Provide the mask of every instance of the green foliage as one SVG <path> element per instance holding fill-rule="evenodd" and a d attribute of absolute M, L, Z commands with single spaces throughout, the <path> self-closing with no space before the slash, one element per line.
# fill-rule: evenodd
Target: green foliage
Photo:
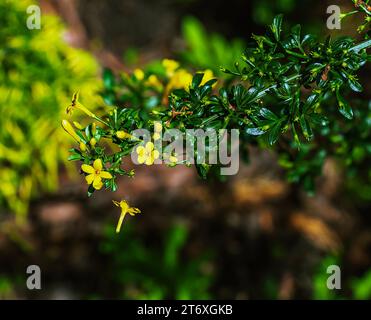
<path fill-rule="evenodd" d="M 341 289 L 337 290 L 331 290 L 327 288 L 327 279 L 331 275 L 327 273 L 327 267 L 331 265 L 337 265 L 341 267 L 343 260 L 339 257 L 330 255 L 324 258 L 315 272 L 313 278 L 313 298 L 319 300 L 349 299 L 364 300 L 371 299 L 371 270 L 366 271 L 363 275 L 357 277 L 353 276 L 350 281 L 341 283 Z M 342 273 L 342 280 L 344 279 L 344 275 Z"/>
<path fill-rule="evenodd" d="M 331 300 L 339 298 L 337 294 L 337 290 L 331 290 L 327 288 L 327 280 L 330 275 L 327 272 L 327 267 L 331 265 L 339 265 L 339 259 L 334 256 L 328 256 L 323 259 L 320 264 L 317 271 L 315 273 L 313 279 L 313 298 L 317 300 Z"/>
<path fill-rule="evenodd" d="M 161 122 L 165 130 L 176 128 L 185 133 L 185 129 L 239 129 L 242 144 L 258 143 L 262 148 L 275 148 L 280 157 L 280 163 L 286 168 L 289 181 L 300 183 L 310 192 L 314 192 L 314 178 L 320 174 L 326 157 L 337 157 L 344 166 L 361 167 L 370 157 L 370 111 L 364 107 L 365 101 L 355 102 L 345 98 L 352 91 L 357 93 L 363 90 L 358 78 L 358 71 L 370 58 L 366 51 L 371 45 L 371 39 L 357 44 L 351 37 L 341 37 L 334 40 L 329 37 L 320 42 L 314 35 L 302 33 L 300 25 L 294 26 L 288 35 L 283 32 L 282 15 L 275 17 L 266 35 L 254 35 L 242 57 L 243 63 L 236 62 L 233 69 L 222 68 L 222 71 L 234 77 L 236 82 L 232 86 L 218 82 L 219 91 L 215 91 L 216 80 L 198 71 L 191 80 L 189 74 L 177 66 L 166 76 L 173 75 L 170 79 L 160 73 L 156 75 L 156 80 L 161 79 L 159 87 L 148 84 L 153 71 L 121 76 L 121 82 L 117 83 L 112 73 L 105 73 L 105 100 L 109 92 L 110 103 L 118 106 L 109 113 L 106 121 L 100 121 L 104 125 L 96 132 L 119 147 L 119 151 L 109 155 L 99 146 L 85 152 L 74 151 L 84 163 L 91 164 L 97 157 L 103 160 L 105 168 L 114 176 L 128 173 L 120 169 L 123 157 L 130 154 L 141 141 L 137 139 L 117 139 L 117 131 L 129 132 L 139 128 L 153 130 L 155 120 Z M 213 165 L 204 163 L 196 165 L 197 171 L 202 178 L 207 178 L 213 170 Z M 108 180 L 105 187 L 115 190 L 114 183 Z M 360 108 L 354 109 L 351 104 Z"/>
<path fill-rule="evenodd" d="M 97 65 L 90 55 L 82 51 L 68 47 L 62 39 L 62 26 L 58 18 L 42 14 L 41 30 L 30 30 L 26 27 L 27 15 L 26 8 L 34 2 L 26 0 L 8 1 L 0 1 L 0 44 L 0 111 L 2 115 L 0 119 L 0 174 L 2 182 L 0 189 L 0 206 L 5 209 L 17 213 L 20 218 L 26 214 L 31 197 L 42 191 L 48 191 L 55 190 L 58 185 L 58 167 L 60 163 L 64 163 L 67 155 L 66 150 L 70 145 L 60 127 L 61 106 L 66 105 L 68 97 L 75 90 L 79 88 L 84 94 L 85 99 L 94 106 L 97 100 L 93 96 L 98 88 L 99 81 L 95 78 L 97 73 Z"/>
<path fill-rule="evenodd" d="M 139 239 L 135 238 L 130 228 L 126 227 L 125 234 L 116 237 L 114 230 L 111 226 L 106 229 L 106 239 L 101 248 L 102 252 L 110 256 L 113 265 L 110 274 L 112 274 L 112 281 L 120 286 L 122 294 L 121 298 L 138 299 L 205 299 L 209 298 L 209 289 L 212 282 L 212 275 L 208 272 L 203 271 L 204 267 L 209 259 L 211 254 L 205 254 L 199 257 L 193 258 L 185 258 L 183 250 L 187 242 L 188 232 L 186 228 L 182 225 L 176 224 L 170 228 L 167 234 L 162 240 L 162 247 L 156 247 L 156 245 L 145 243 L 143 239 Z"/>
<path fill-rule="evenodd" d="M 195 17 L 186 17 L 183 21 L 182 29 L 183 37 L 187 45 L 187 49 L 181 53 L 181 57 L 186 63 L 199 68 L 205 68 L 213 70 L 219 76 L 225 76 L 220 71 L 219 67 L 222 66 L 229 68 L 233 67 L 235 61 L 239 59 L 246 44 L 241 40 L 237 39 L 230 41 L 228 41 L 218 34 L 208 34 L 201 23 Z"/>
<path fill-rule="evenodd" d="M 362 277 L 357 278 L 353 280 L 351 286 L 353 290 L 353 296 L 355 299 L 362 300 L 370 300 L 371 298 L 371 270 L 367 271 Z"/>
<path fill-rule="evenodd" d="M 0 300 L 7 299 L 12 299 L 14 295 L 14 289 L 11 280 L 7 277 L 1 276 L 0 274 Z"/>

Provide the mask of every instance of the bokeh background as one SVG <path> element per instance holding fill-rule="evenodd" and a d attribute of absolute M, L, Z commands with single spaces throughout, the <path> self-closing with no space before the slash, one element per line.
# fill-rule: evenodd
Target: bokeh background
<path fill-rule="evenodd" d="M 305 31 L 315 33 L 323 37 L 340 33 L 326 29 L 326 6 L 337 3 L 344 10 L 351 10 L 351 1 L 237 0 L 224 1 L 214 0 L 53 0 L 40 2 L 29 0 L 0 0 L 0 299 L 108 299 L 205 299 L 371 299 L 371 179 L 360 185 L 355 175 L 351 180 L 332 158 L 326 159 L 322 176 L 316 180 L 316 194 L 310 195 L 296 185 L 288 183 L 273 151 L 251 147 L 249 163 L 242 165 L 239 174 L 223 182 L 200 180 L 194 168 L 157 166 L 136 168 L 136 179 L 121 178 L 117 193 L 100 191 L 88 199 L 85 185 L 76 165 L 66 160 L 71 142 L 59 126 L 73 92 L 79 90 L 87 106 L 103 108 L 101 75 L 104 68 L 128 72 L 164 58 L 174 58 L 190 68 L 211 69 L 218 75 L 220 65 L 229 66 L 238 60 L 251 34 L 263 33 L 276 14 L 284 12 L 287 25 L 302 24 Z M 127 219 L 119 236 L 114 233 L 119 213 L 112 204 L 111 199 L 127 199 L 142 210 L 142 215 Z M 26 267 L 32 264 L 39 265 L 42 271 L 42 291 L 29 291 L 26 287 Z M 40 4 L 42 12 L 42 30 L 27 30 L 26 25 L 26 8 L 32 4 Z M 329 291 L 326 286 L 327 266 L 338 263 L 342 271 L 342 290 Z M 361 74 L 365 89 L 361 99 L 370 100 L 370 67 Z M 358 37 L 352 26 L 359 22 L 356 17 L 344 24 L 341 33 Z M 364 156 L 361 176 L 370 177 L 369 157 Z"/>

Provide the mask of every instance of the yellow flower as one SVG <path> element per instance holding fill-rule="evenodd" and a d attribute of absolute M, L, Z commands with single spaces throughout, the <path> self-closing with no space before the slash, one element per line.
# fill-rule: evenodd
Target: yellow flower
<path fill-rule="evenodd" d="M 124 131 L 118 131 L 117 130 L 116 135 L 119 139 L 128 139 L 133 138 L 131 137 L 133 136 L 128 133 Z"/>
<path fill-rule="evenodd" d="M 166 88 L 166 93 L 168 94 L 171 90 L 176 89 L 183 89 L 188 90 L 190 85 L 192 81 L 192 75 L 185 70 L 183 69 L 178 69 L 180 70 L 176 71 L 172 78 L 170 80 Z"/>
<path fill-rule="evenodd" d="M 101 189 L 103 185 L 102 181 L 102 177 L 104 179 L 113 179 L 112 175 L 109 172 L 101 170 L 103 169 L 103 165 L 101 159 L 96 159 L 93 164 L 93 166 L 92 166 L 85 164 L 82 165 L 81 168 L 83 172 L 87 173 L 89 174 L 85 177 L 87 184 L 91 185 L 92 183 L 93 188 L 97 190 Z"/>
<path fill-rule="evenodd" d="M 143 80 L 145 75 L 144 74 L 143 70 L 139 69 L 135 69 L 133 73 L 137 80 L 141 81 Z"/>
<path fill-rule="evenodd" d="M 61 124 L 64 130 L 73 138 L 78 142 L 80 142 L 80 137 L 79 137 L 74 129 L 70 123 L 70 122 L 64 119 Z"/>
<path fill-rule="evenodd" d="M 71 115 L 73 111 L 74 108 L 78 109 L 82 111 L 86 114 L 91 117 L 96 118 L 95 114 L 93 113 L 78 101 L 79 95 L 79 93 L 77 92 L 73 94 L 71 104 L 67 107 L 66 112 L 67 114 Z"/>
<path fill-rule="evenodd" d="M 179 63 L 177 61 L 169 59 L 164 59 L 162 62 L 162 64 L 165 69 L 165 70 L 167 77 L 171 78 L 174 74 L 175 70 L 179 68 Z"/>
<path fill-rule="evenodd" d="M 204 75 L 202 80 L 201 85 L 203 85 L 210 80 L 215 79 L 215 77 L 213 73 L 213 72 L 209 69 L 206 70 L 199 73 L 203 73 Z M 217 84 L 215 83 L 214 82 L 213 87 Z"/>
<path fill-rule="evenodd" d="M 162 84 L 156 75 L 150 75 L 147 80 L 146 83 L 146 85 L 161 89 L 162 88 Z"/>
<path fill-rule="evenodd" d="M 113 200 L 113 202 L 116 206 L 121 208 L 121 212 L 120 216 L 116 229 L 116 233 L 119 233 L 121 228 L 121 226 L 126 215 L 128 212 L 131 216 L 135 216 L 137 213 L 141 213 L 141 212 L 138 208 L 130 207 L 126 200 L 121 200 L 120 202 Z"/>
<path fill-rule="evenodd" d="M 138 146 L 136 150 L 136 151 L 138 155 L 138 163 L 141 164 L 145 163 L 147 165 L 151 165 L 153 164 L 155 160 L 159 158 L 159 153 L 158 151 L 154 149 L 154 144 L 151 142 L 147 142 L 145 146 Z"/>
<path fill-rule="evenodd" d="M 160 134 L 162 130 L 162 128 L 163 128 L 161 123 L 157 121 L 154 124 L 154 130 L 153 139 L 156 140 L 160 139 L 161 138 L 161 134 Z"/>

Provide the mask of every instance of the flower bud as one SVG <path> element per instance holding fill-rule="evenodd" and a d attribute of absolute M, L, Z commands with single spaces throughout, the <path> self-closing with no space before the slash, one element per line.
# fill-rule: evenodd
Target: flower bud
<path fill-rule="evenodd" d="M 85 129 L 84 128 L 79 122 L 75 121 L 74 120 L 73 124 L 77 129 L 81 130 Z"/>
<path fill-rule="evenodd" d="M 97 142 L 95 138 L 93 138 L 90 140 L 90 144 L 93 148 L 95 146 Z"/>
<path fill-rule="evenodd" d="M 130 139 L 132 136 L 128 133 L 124 131 L 118 131 L 117 130 L 116 135 L 119 139 Z"/>
<path fill-rule="evenodd" d="M 78 142 L 80 142 L 81 139 L 80 138 L 77 134 L 72 126 L 69 121 L 68 121 L 64 119 L 61 124 L 64 130 L 73 138 Z"/>
<path fill-rule="evenodd" d="M 87 148 L 85 144 L 86 143 L 80 142 L 79 146 L 81 151 L 84 152 L 88 149 Z"/>

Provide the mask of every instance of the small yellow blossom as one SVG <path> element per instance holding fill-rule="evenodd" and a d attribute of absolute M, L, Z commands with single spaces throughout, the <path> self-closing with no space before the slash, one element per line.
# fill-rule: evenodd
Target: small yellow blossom
<path fill-rule="evenodd" d="M 93 164 L 93 166 L 85 164 L 82 165 L 81 168 L 83 172 L 87 173 L 89 174 L 85 177 L 87 184 L 92 185 L 94 189 L 99 190 L 103 187 L 102 178 L 105 179 L 111 179 L 113 178 L 111 174 L 107 171 L 102 171 L 103 167 L 102 160 L 100 159 L 96 159 Z"/>
<path fill-rule="evenodd" d="M 156 75 L 150 75 L 147 80 L 146 83 L 146 85 L 160 89 L 162 88 L 162 84 Z"/>
<path fill-rule="evenodd" d="M 93 113 L 87 108 L 78 101 L 79 95 L 79 93 L 77 92 L 73 94 L 71 104 L 67 107 L 66 112 L 67 114 L 71 115 L 73 111 L 74 108 L 78 109 L 82 111 L 86 114 L 91 117 L 96 118 L 95 114 Z"/>
<path fill-rule="evenodd" d="M 143 71 L 144 70 L 139 69 L 135 69 L 133 73 L 137 80 L 141 81 L 143 80 L 145 75 Z"/>
<path fill-rule="evenodd" d="M 64 119 L 61 124 L 64 130 L 73 138 L 78 142 L 80 142 L 81 139 L 80 138 L 77 134 L 76 132 L 70 123 L 70 122 Z"/>
<path fill-rule="evenodd" d="M 132 135 L 126 132 L 121 130 L 122 131 L 118 131 L 117 130 L 116 135 L 119 139 L 128 139 L 132 138 Z"/>
<path fill-rule="evenodd" d="M 138 146 L 136 150 L 136 151 L 138 155 L 138 163 L 141 164 L 145 163 L 147 165 L 151 165 L 153 164 L 155 160 L 159 158 L 159 151 L 154 149 L 154 144 L 151 142 L 147 142 L 145 146 Z"/>
<path fill-rule="evenodd" d="M 127 213 L 128 213 L 132 216 L 134 216 L 138 213 L 141 213 L 140 209 L 134 207 L 130 207 L 126 200 L 121 200 L 120 202 L 113 200 L 113 202 L 116 206 L 121 208 L 121 212 L 120 216 L 116 229 L 116 233 L 119 233 L 124 219 Z"/>
<path fill-rule="evenodd" d="M 167 77 L 171 78 L 174 74 L 177 69 L 179 68 L 179 64 L 177 61 L 169 59 L 164 59 L 162 62 L 162 64 L 165 69 L 165 70 Z"/>

